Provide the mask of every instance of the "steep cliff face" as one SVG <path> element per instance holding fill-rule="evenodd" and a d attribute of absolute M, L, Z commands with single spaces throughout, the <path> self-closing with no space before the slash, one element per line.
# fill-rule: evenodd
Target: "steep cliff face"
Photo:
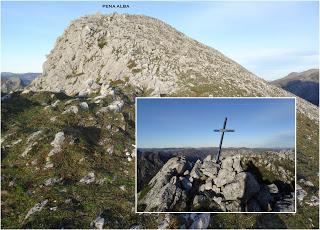
<path fill-rule="evenodd" d="M 289 92 L 270 85 L 221 53 L 190 38 L 161 21 L 153 18 L 139 15 L 116 14 L 108 15 L 98 15 L 88 16 L 72 21 L 70 25 L 57 40 L 54 48 L 49 55 L 43 66 L 43 75 L 35 81 L 29 89 L 34 90 L 57 91 L 63 90 L 70 95 L 81 93 L 99 92 L 112 80 L 122 80 L 139 88 L 149 89 L 156 96 L 162 94 L 181 96 L 269 96 L 275 97 L 292 96 Z M 317 109 L 307 102 L 298 99 L 298 110 L 312 119 L 317 119 Z"/>

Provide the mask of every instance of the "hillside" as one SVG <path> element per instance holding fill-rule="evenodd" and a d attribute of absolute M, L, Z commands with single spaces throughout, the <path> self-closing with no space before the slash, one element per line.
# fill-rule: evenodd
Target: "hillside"
<path fill-rule="evenodd" d="M 311 69 L 306 71 L 300 72 L 299 73 L 295 72 L 291 73 L 285 77 L 271 82 L 271 84 L 286 90 L 318 106 L 319 104 L 319 70 L 317 69 Z"/>
<path fill-rule="evenodd" d="M 268 84 L 219 52 L 187 37 L 159 20 L 145 16 L 112 14 L 106 16 L 97 14 L 74 20 L 59 38 L 43 66 L 43 73 L 26 90 L 7 95 L 2 101 L 2 219 L 1 224 L 3 228 L 164 228 L 172 227 L 195 228 L 201 227 L 218 228 L 319 228 L 318 217 L 319 211 L 314 197 L 318 197 L 318 114 L 317 107 L 298 98 L 297 129 L 297 172 L 300 197 L 298 204 L 297 214 L 266 215 L 262 214 L 223 214 L 157 215 L 147 214 L 139 215 L 134 212 L 135 195 L 134 190 L 135 177 L 134 168 L 134 136 L 135 118 L 134 97 L 139 96 L 251 96 L 292 96 L 292 94 Z"/>
<path fill-rule="evenodd" d="M 35 79 L 36 77 L 40 75 L 40 73 L 22 73 L 16 74 L 18 73 L 5 72 L 1 72 L 1 92 L 4 93 L 8 93 L 11 91 L 20 90 L 31 83 L 31 81 Z"/>

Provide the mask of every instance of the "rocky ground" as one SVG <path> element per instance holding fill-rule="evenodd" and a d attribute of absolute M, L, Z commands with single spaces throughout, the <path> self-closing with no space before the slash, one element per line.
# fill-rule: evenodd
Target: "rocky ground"
<path fill-rule="evenodd" d="M 266 212 L 270 211 L 287 212 L 295 212 L 294 167 L 285 167 L 289 165 L 294 165 L 294 151 L 287 151 L 285 152 L 266 152 L 266 153 L 225 156 L 218 165 L 209 154 L 203 161 L 199 160 L 194 163 L 189 161 L 184 157 L 174 157 L 167 161 L 161 169 L 144 187 L 138 195 L 138 211 L 155 212 L 185 211 L 242 212 Z M 264 172 L 259 171 L 263 166 Z M 269 181 L 272 176 L 273 180 Z"/>

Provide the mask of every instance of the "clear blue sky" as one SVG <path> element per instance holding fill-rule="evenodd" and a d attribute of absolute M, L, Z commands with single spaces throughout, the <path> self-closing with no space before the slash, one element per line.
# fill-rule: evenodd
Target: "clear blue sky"
<path fill-rule="evenodd" d="M 53 48 L 56 38 L 63 33 L 64 29 L 68 26 L 70 21 L 84 15 L 99 12 L 108 14 L 113 12 L 143 14 L 161 19 L 187 35 L 199 41 L 219 50 L 259 76 L 269 80 L 281 77 L 291 72 L 304 70 L 318 67 L 318 29 L 318 2 L 193 2 L 121 2 L 130 5 L 130 9 L 110 9 L 102 8 L 102 3 L 120 3 L 118 2 L 2 2 L 1 22 L 2 54 L 2 71 L 21 72 L 41 72 L 45 56 Z"/>
<path fill-rule="evenodd" d="M 232 133 L 226 133 L 223 145 L 229 147 L 244 147 L 293 148 L 295 141 L 295 107 L 293 99 L 139 99 L 137 103 L 137 142 L 139 148 L 187 147 L 211 147 L 219 145 L 220 137 L 220 133 L 213 132 L 214 129 L 219 129 L 223 127 L 224 118 L 228 116 L 227 128 L 236 130 Z"/>

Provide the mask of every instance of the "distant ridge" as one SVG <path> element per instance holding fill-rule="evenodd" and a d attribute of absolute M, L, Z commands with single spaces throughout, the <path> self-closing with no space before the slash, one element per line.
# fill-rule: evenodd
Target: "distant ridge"
<path fill-rule="evenodd" d="M 270 82 L 274 85 L 290 92 L 310 102 L 315 105 L 319 106 L 319 69 L 311 69 L 306 71 L 300 72 L 293 72 L 288 75 L 286 77 Z"/>

